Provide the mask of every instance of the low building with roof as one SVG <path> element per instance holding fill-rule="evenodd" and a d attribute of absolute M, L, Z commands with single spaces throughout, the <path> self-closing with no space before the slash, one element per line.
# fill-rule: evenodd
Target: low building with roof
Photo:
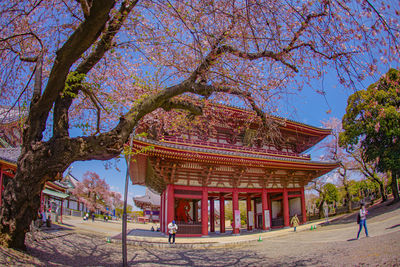
<path fill-rule="evenodd" d="M 4 106 L 0 105 L 0 148 L 6 148 L 19 147 L 21 143 L 22 129 L 22 122 L 26 113 L 17 108 L 13 108 L 8 106 Z"/>
<path fill-rule="evenodd" d="M 154 192 L 151 189 L 147 188 L 146 189 L 145 195 L 141 196 L 137 196 L 133 198 L 133 200 L 136 206 L 143 210 L 143 217 L 138 217 L 138 221 L 141 222 L 149 222 L 158 223 L 160 219 L 159 217 L 160 213 L 160 195 Z"/>
<path fill-rule="evenodd" d="M 45 211 L 54 213 L 58 212 L 61 216 L 62 221 L 62 215 L 69 215 L 82 216 L 82 212 L 87 211 L 87 208 L 81 203 L 71 194 L 78 180 L 69 173 L 65 177 L 60 180 L 50 182 L 46 182 L 44 188 L 41 193 L 41 201 L 40 210 L 41 212 Z M 0 206 L 2 201 L 2 195 L 6 185 L 15 175 L 17 167 L 17 161 L 21 152 L 21 148 L 0 148 L 0 183 L 1 187 L 0 194 Z"/>

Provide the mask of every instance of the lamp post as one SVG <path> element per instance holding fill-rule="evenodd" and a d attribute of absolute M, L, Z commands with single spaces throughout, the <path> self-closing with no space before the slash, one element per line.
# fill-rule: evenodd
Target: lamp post
<path fill-rule="evenodd" d="M 124 199 L 123 211 L 122 226 L 122 244 L 123 262 L 123 266 L 126 267 L 128 266 L 127 261 L 127 209 L 127 200 L 128 190 L 129 176 L 129 172 L 131 160 L 131 151 L 130 152 L 129 150 L 128 158 L 126 176 L 125 182 Z M 134 127 L 133 131 L 130 136 L 130 142 L 129 146 L 130 150 L 131 150 L 133 143 L 133 140 L 135 129 Z"/>

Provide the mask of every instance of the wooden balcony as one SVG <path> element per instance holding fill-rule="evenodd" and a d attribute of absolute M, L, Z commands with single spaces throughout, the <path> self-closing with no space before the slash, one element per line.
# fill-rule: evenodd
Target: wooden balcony
<path fill-rule="evenodd" d="M 281 151 L 262 148 L 251 147 L 238 145 L 229 144 L 213 142 L 198 140 L 194 140 L 184 139 L 180 137 L 172 136 L 165 136 L 159 141 L 163 141 L 180 144 L 194 145 L 198 147 L 221 149 L 226 150 L 246 153 L 258 153 L 269 154 L 275 156 L 282 156 L 297 157 L 305 159 L 311 159 L 310 155 L 299 154 L 291 152 Z"/>

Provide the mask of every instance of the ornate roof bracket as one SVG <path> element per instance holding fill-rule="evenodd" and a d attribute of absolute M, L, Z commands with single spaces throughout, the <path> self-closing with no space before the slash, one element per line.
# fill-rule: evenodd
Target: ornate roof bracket
<path fill-rule="evenodd" d="M 233 169 L 235 170 L 235 171 L 232 176 L 232 186 L 235 188 L 239 187 L 241 182 L 247 171 L 247 168 L 245 167 L 237 167 Z"/>
<path fill-rule="evenodd" d="M 170 183 L 170 178 L 169 180 L 166 174 L 165 176 L 165 167 L 161 165 L 161 159 L 159 158 L 157 158 L 155 163 L 154 166 L 155 173 L 166 183 Z"/>
<path fill-rule="evenodd" d="M 199 175 L 199 180 L 198 182 L 204 186 L 206 186 L 210 184 L 211 182 L 211 176 L 213 172 L 214 169 L 213 166 L 204 166 L 202 170 L 202 172 L 200 176 Z"/>
<path fill-rule="evenodd" d="M 176 172 L 178 164 L 177 163 L 173 163 L 171 173 L 169 179 L 169 181 L 170 183 L 174 183 L 175 182 Z"/>

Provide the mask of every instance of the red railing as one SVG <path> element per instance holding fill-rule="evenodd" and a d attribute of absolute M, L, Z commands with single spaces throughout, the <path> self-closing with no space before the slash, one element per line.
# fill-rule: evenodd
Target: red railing
<path fill-rule="evenodd" d="M 191 144 L 195 145 L 212 147 L 225 149 L 232 150 L 238 150 L 246 152 L 256 152 L 268 154 L 271 154 L 279 156 L 285 156 L 298 157 L 306 159 L 311 159 L 310 155 L 306 155 L 294 153 L 292 152 L 280 151 L 262 148 L 249 147 L 245 146 L 239 146 L 230 144 L 226 144 L 199 140 L 193 140 L 185 139 L 180 137 L 172 136 L 165 136 L 165 137 L 161 139 L 165 141 L 186 144 Z"/>
<path fill-rule="evenodd" d="M 195 235 L 202 234 L 202 224 L 199 222 L 189 222 L 177 221 L 178 229 L 177 234 L 188 235 Z"/>

